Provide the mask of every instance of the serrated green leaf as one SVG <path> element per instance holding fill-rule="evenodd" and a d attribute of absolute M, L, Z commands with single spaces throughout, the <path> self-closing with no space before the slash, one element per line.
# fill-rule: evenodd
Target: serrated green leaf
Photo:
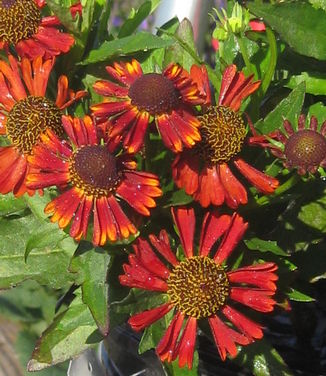
<path fill-rule="evenodd" d="M 38 341 L 32 355 L 32 357 L 28 364 L 28 371 L 38 371 L 72 358 L 91 346 L 88 342 L 89 337 L 95 332 L 97 328 L 88 307 L 81 301 L 81 291 L 75 290 L 76 297 L 67 310 L 57 316 L 51 325 L 47 328 Z"/>
<path fill-rule="evenodd" d="M 14 197 L 13 194 L 10 193 L 6 195 L 0 195 L 0 216 L 6 216 L 12 214 L 18 213 L 26 209 L 27 205 L 23 197 L 17 198 Z"/>
<path fill-rule="evenodd" d="M 244 241 L 247 247 L 251 250 L 257 250 L 261 252 L 270 252 L 276 255 L 283 256 L 290 256 L 278 246 L 276 241 L 266 241 L 255 237 L 250 239 L 244 240 Z"/>
<path fill-rule="evenodd" d="M 31 235 L 28 239 L 26 245 L 24 258 L 26 263 L 29 253 L 34 250 L 49 249 L 57 247 L 59 242 L 68 236 L 64 231 L 60 230 L 56 224 L 45 222 L 34 232 Z"/>
<path fill-rule="evenodd" d="M 81 284 L 82 292 L 82 301 L 88 306 L 99 329 L 103 335 L 107 335 L 109 327 L 108 314 L 108 308 L 109 304 L 108 299 L 108 289 L 107 278 L 108 268 L 111 258 L 108 254 L 101 249 L 89 246 L 87 250 L 87 243 L 83 243 L 84 247 L 80 247 L 78 253 L 72 260 L 69 270 L 74 273 L 77 273 L 78 283 Z"/>
<path fill-rule="evenodd" d="M 152 49 L 163 48 L 167 47 L 173 43 L 173 39 L 163 39 L 150 33 L 146 32 L 140 32 L 135 35 L 130 36 L 119 39 L 104 42 L 97 50 L 92 50 L 89 55 L 81 64 L 87 64 L 94 63 L 106 60 L 118 55 L 124 54 L 128 54 L 140 51 L 147 51 Z"/>
<path fill-rule="evenodd" d="M 36 336 L 27 330 L 22 330 L 18 335 L 17 339 L 15 343 L 15 349 L 18 356 L 24 372 L 24 376 L 30 376 L 30 373 L 26 369 L 26 365 L 29 359 L 30 355 L 33 350 L 37 336 Z M 67 371 L 68 365 L 67 363 L 61 364 L 38 372 L 37 375 L 40 376 L 67 376 Z"/>
<path fill-rule="evenodd" d="M 0 219 L 0 289 L 9 288 L 18 284 L 27 279 L 33 279 L 42 284 L 48 285 L 54 288 L 62 288 L 72 283 L 74 279 L 72 274 L 68 272 L 69 261 L 77 246 L 70 238 L 64 239 L 57 247 L 41 249 L 30 254 L 25 264 L 25 251 L 27 242 L 30 237 L 44 223 L 30 214 L 20 218 L 4 218 Z"/>
<path fill-rule="evenodd" d="M 171 63 L 178 63 L 189 72 L 192 65 L 197 63 L 196 61 L 191 54 L 190 54 L 176 41 L 175 43 L 166 49 L 164 57 L 163 66 L 166 66 Z M 192 25 L 189 20 L 185 18 L 185 19 L 181 21 L 177 29 L 176 28 L 175 36 L 179 38 L 196 54 L 197 54 L 195 45 Z"/>
<path fill-rule="evenodd" d="M 316 200 L 305 205 L 301 207 L 298 215 L 298 219 L 300 220 L 308 226 L 313 228 L 319 231 L 324 234 L 326 233 L 326 191 L 324 191 L 324 195 Z"/>
<path fill-rule="evenodd" d="M 283 128 L 283 119 L 288 119 L 291 123 L 295 125 L 297 118 L 300 114 L 304 99 L 305 93 L 305 84 L 306 83 L 302 82 L 284 99 L 278 104 L 276 108 L 267 115 L 264 119 L 257 122 L 255 126 L 261 133 L 266 134 L 276 129 Z"/>
<path fill-rule="evenodd" d="M 265 22 L 271 26 L 274 30 L 278 32 L 283 40 L 290 45 L 291 48 L 300 54 L 322 60 L 326 60 L 326 36 L 325 32 L 326 26 L 326 13 L 320 9 L 314 9 L 310 4 L 302 2 L 294 2 L 283 2 L 275 4 L 271 4 L 255 2 L 251 2 L 247 4 L 250 11 L 257 16 L 263 18 Z"/>

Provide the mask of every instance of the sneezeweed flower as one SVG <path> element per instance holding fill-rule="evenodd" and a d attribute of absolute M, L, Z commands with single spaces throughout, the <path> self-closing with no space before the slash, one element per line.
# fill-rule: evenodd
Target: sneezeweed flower
<path fill-rule="evenodd" d="M 309 127 L 306 129 L 306 115 L 300 114 L 298 121 L 298 126 L 295 130 L 288 120 L 284 120 L 283 124 L 284 128 L 284 133 L 280 130 L 275 131 L 267 136 L 263 135 L 259 136 L 255 135 L 248 140 L 253 145 L 258 145 L 269 148 L 273 154 L 282 160 L 284 167 L 289 169 L 296 168 L 299 175 L 303 175 L 308 172 L 314 174 L 320 166 L 326 168 L 326 121 L 322 123 L 320 130 L 318 130 L 318 122 L 316 116 L 311 116 Z M 278 142 L 272 142 L 273 139 Z"/>
<path fill-rule="evenodd" d="M 129 153 L 137 152 L 142 147 L 146 131 L 150 122 L 154 120 L 163 142 L 167 147 L 176 152 L 181 151 L 183 146 L 190 147 L 200 140 L 198 128 L 200 123 L 193 114 L 192 106 L 203 103 L 204 99 L 200 95 L 196 85 L 192 80 L 188 72 L 177 64 L 171 64 L 161 73 L 150 73 L 144 74 L 139 63 L 134 58 L 131 62 L 123 63 L 114 63 L 112 67 L 107 65 L 106 69 L 110 76 L 120 84 L 105 80 L 97 81 L 94 85 L 94 91 L 106 97 L 104 102 L 91 107 L 96 118 L 101 122 L 105 122 L 110 117 L 112 121 L 109 133 L 110 137 L 123 135 L 124 139 L 123 144 Z"/>
<path fill-rule="evenodd" d="M 235 166 L 244 177 L 263 194 L 272 194 L 278 185 L 278 181 L 274 178 L 266 175 L 244 161 L 239 155 L 243 147 L 247 132 L 245 124 L 239 112 L 242 101 L 259 88 L 260 81 L 253 82 L 253 76 L 245 77 L 242 72 L 236 72 L 236 65 L 231 65 L 224 72 L 217 106 L 209 106 L 204 114 L 198 117 L 200 124 L 201 141 L 191 149 L 178 154 L 172 165 L 173 178 L 177 186 L 183 189 L 204 207 L 211 205 L 221 205 L 225 202 L 230 208 L 237 208 L 239 204 L 247 204 L 247 190 L 231 171 L 231 163 Z M 197 75 L 202 76 L 202 72 L 198 68 Z M 195 78 L 195 71 L 191 72 Z"/>
<path fill-rule="evenodd" d="M 60 24 L 60 20 L 55 16 L 42 16 L 42 9 L 46 4 L 46 0 L 0 0 L 0 49 L 6 48 L 14 46 L 18 54 L 22 57 L 26 57 L 33 59 L 39 56 L 43 56 L 47 58 L 61 54 L 69 51 L 74 42 L 74 38 L 70 35 L 59 30 Z"/>
<path fill-rule="evenodd" d="M 41 133 L 50 128 L 58 135 L 64 134 L 61 121 L 62 111 L 74 102 L 87 94 L 84 90 L 76 93 L 68 89 L 68 80 L 65 75 L 59 76 L 56 99 L 54 102 L 46 96 L 46 92 L 49 76 L 54 64 L 54 58 L 46 60 L 40 56 L 32 61 L 24 57 L 20 63 L 13 56 L 9 55 L 9 64 L 0 60 L 0 135 L 6 136 L 9 145 L 0 148 L 0 193 L 5 194 L 12 191 L 16 197 L 26 192 L 31 195 L 35 192 L 26 187 L 26 175 L 29 168 L 27 162 L 27 156 L 31 154 L 33 148 L 39 140 Z"/>
<path fill-rule="evenodd" d="M 243 315 L 239 310 L 243 305 L 260 312 L 272 312 L 275 302 L 272 297 L 276 290 L 276 274 L 277 266 L 271 262 L 252 265 L 229 271 L 224 264 L 244 234 L 247 225 L 239 215 L 219 215 L 215 212 L 208 212 L 204 218 L 198 251 L 194 244 L 195 216 L 194 210 L 181 207 L 172 209 L 173 218 L 178 230 L 185 258 L 178 260 L 171 249 L 167 232 L 162 229 L 159 236 L 149 235 L 150 242 L 139 237 L 134 244 L 135 254 L 129 254 L 129 263 L 123 266 L 125 274 L 120 276 L 121 285 L 163 293 L 166 303 L 152 309 L 133 315 L 128 322 L 134 330 L 139 331 L 152 324 L 170 312 L 173 311 L 173 318 L 158 345 L 156 351 L 162 361 L 172 361 L 179 357 L 179 367 L 192 366 L 198 320 L 208 320 L 216 346 L 222 359 L 225 360 L 227 353 L 234 357 L 237 353 L 236 344 L 245 345 L 263 337 L 262 326 Z M 165 259 L 171 266 L 167 266 L 160 259 Z M 155 253 L 152 247 L 160 254 L 160 258 Z"/>
<path fill-rule="evenodd" d="M 93 212 L 93 235 L 92 240 L 95 245 L 104 245 L 108 240 L 112 242 L 125 239 L 137 232 L 135 225 L 131 222 L 121 207 L 120 198 L 126 202 L 139 213 L 145 216 L 149 216 L 149 209 L 155 207 L 155 202 L 153 198 L 159 197 L 162 193 L 159 187 L 159 181 L 156 175 L 136 170 L 137 165 L 130 155 L 115 155 L 114 150 L 117 146 L 113 143 L 103 144 L 99 143 L 95 126 L 91 118 L 87 116 L 82 119 L 63 116 L 62 120 L 65 131 L 69 137 L 69 141 L 63 143 L 50 128 L 41 136 L 42 142 L 37 145 L 27 160 L 34 170 L 27 176 L 27 186 L 32 189 L 40 189 L 52 186 L 66 187 L 63 193 L 45 206 L 45 214 L 52 214 L 51 221 L 58 222 L 59 228 L 65 228 L 71 221 L 70 235 L 78 241 L 83 237 L 87 237 L 87 230 L 91 212 Z"/>

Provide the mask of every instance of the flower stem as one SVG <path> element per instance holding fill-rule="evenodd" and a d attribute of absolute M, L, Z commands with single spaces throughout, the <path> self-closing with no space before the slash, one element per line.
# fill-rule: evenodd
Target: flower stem
<path fill-rule="evenodd" d="M 300 176 L 297 174 L 293 174 L 287 181 L 277 188 L 272 196 L 264 196 L 259 198 L 256 202 L 257 205 L 262 206 L 267 204 L 271 201 L 276 197 L 279 196 L 294 186 L 300 180 Z"/>

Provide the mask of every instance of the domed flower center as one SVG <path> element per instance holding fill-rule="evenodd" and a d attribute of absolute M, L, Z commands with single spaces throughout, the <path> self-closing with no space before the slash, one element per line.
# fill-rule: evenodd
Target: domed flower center
<path fill-rule="evenodd" d="M 116 157 L 109 153 L 106 146 L 100 145 L 93 145 L 89 146 L 85 146 L 78 149 L 73 155 L 70 162 L 69 170 L 73 185 L 83 190 L 88 195 L 92 195 L 98 197 L 106 195 L 115 190 L 120 181 L 119 173 L 117 168 Z"/>
<path fill-rule="evenodd" d="M 217 163 L 219 164 L 227 162 L 241 151 L 244 139 L 246 135 L 246 130 L 245 125 L 241 117 L 231 109 L 223 106 L 211 106 L 205 114 L 198 117 L 201 124 L 200 132 L 202 137 L 202 141 L 196 147 L 199 153 L 200 153 L 207 163 Z"/>
<path fill-rule="evenodd" d="M 301 167 L 306 168 L 310 167 L 317 166 L 326 158 L 326 138 L 319 133 L 315 131 L 309 129 L 305 129 L 297 132 L 290 136 L 286 143 L 284 152 L 287 160 L 291 166 L 296 167 Z"/>
<path fill-rule="evenodd" d="M 39 9 L 34 0 L 0 0 L 0 40 L 4 41 L 8 43 L 16 44 L 22 40 L 29 38 L 36 33 L 41 22 L 41 14 Z"/>
<path fill-rule="evenodd" d="M 225 303 L 229 295 L 229 283 L 228 278 L 223 268 L 208 257 L 195 256 L 184 260 L 173 269 L 168 279 L 168 294 L 172 303 L 176 306 L 176 308 L 186 315 L 197 318 L 205 318 L 215 314 Z"/>
<path fill-rule="evenodd" d="M 143 75 L 134 81 L 129 90 L 129 95 L 132 105 L 136 106 L 140 111 L 144 110 L 148 112 L 153 116 L 165 113 L 169 113 L 179 105 L 179 98 L 178 93 L 172 82 L 161 74 L 153 73 Z"/>
<path fill-rule="evenodd" d="M 61 111 L 57 108 L 55 104 L 44 97 L 29 96 L 17 102 L 10 111 L 7 118 L 6 127 L 8 137 L 13 145 L 18 148 L 21 153 L 28 154 L 32 151 L 33 146 L 37 143 L 42 132 L 49 128 L 51 129 L 59 136 L 63 134 L 63 130 L 61 120 Z"/>

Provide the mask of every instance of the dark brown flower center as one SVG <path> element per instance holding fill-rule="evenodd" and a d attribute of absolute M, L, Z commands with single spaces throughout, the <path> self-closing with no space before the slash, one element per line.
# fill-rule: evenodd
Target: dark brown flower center
<path fill-rule="evenodd" d="M 289 164 L 293 167 L 300 167 L 307 168 L 319 165 L 326 157 L 326 139 L 319 133 L 313 130 L 307 129 L 299 131 L 290 136 L 286 143 L 284 152 L 287 160 Z"/>
<path fill-rule="evenodd" d="M 227 162 L 241 151 L 244 139 L 246 135 L 246 130 L 245 125 L 241 117 L 231 109 L 223 106 L 211 106 L 205 114 L 198 117 L 201 124 L 200 130 L 202 141 L 195 147 L 205 160 L 208 163 L 217 163 L 219 164 Z"/>
<path fill-rule="evenodd" d="M 16 44 L 22 40 L 29 38 L 36 33 L 41 21 L 41 14 L 39 9 L 34 0 L 0 0 L 0 40 L 4 41 L 8 43 Z"/>
<path fill-rule="evenodd" d="M 143 110 L 148 112 L 153 116 L 165 113 L 169 113 L 179 105 L 179 95 L 172 82 L 161 74 L 153 73 L 145 74 L 138 78 L 131 86 L 129 90 L 129 95 L 132 105 L 136 106 L 141 111 Z"/>
<path fill-rule="evenodd" d="M 195 256 L 184 260 L 173 269 L 168 279 L 168 293 L 170 300 L 175 306 L 179 310 L 183 313 L 188 316 L 194 317 L 198 319 L 208 317 L 217 313 L 221 307 L 225 305 L 226 300 L 229 295 L 229 283 L 227 275 L 222 267 L 216 263 L 211 258 L 207 257 Z"/>
<path fill-rule="evenodd" d="M 120 178 L 117 166 L 116 157 L 110 154 L 105 145 L 92 145 L 80 148 L 74 153 L 70 161 L 71 162 L 69 168 L 70 176 L 74 186 L 84 190 L 87 195 L 93 195 L 97 197 L 109 194 L 114 191 L 120 182 Z"/>
<path fill-rule="evenodd" d="M 57 108 L 55 104 L 44 97 L 29 96 L 15 103 L 15 104 L 8 114 L 6 125 L 6 130 L 8 137 L 13 145 L 18 148 L 21 153 L 30 154 L 34 145 L 38 142 L 40 135 L 47 129 L 51 129 L 59 136 L 63 134 L 63 130 L 61 120 L 61 111 Z"/>

